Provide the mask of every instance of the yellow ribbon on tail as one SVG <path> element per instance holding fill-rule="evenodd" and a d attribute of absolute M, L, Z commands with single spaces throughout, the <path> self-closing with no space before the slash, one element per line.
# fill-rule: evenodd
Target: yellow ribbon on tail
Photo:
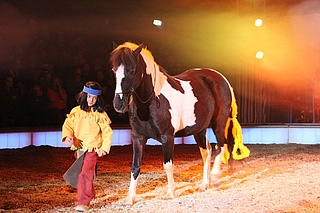
<path fill-rule="evenodd" d="M 242 129 L 237 119 L 237 105 L 234 96 L 233 91 L 231 91 L 232 93 L 232 104 L 231 109 L 232 107 L 232 113 L 231 118 L 229 117 L 226 124 L 225 131 L 225 138 L 227 138 L 230 125 L 231 121 L 233 122 L 232 133 L 234 140 L 234 146 L 232 151 L 232 155 L 233 159 L 238 160 L 240 160 L 249 156 L 250 154 L 250 150 L 243 144 Z M 226 149 L 223 156 L 222 157 L 222 162 L 226 164 L 231 156 L 227 147 Z M 216 149 L 218 148 L 216 145 Z"/>

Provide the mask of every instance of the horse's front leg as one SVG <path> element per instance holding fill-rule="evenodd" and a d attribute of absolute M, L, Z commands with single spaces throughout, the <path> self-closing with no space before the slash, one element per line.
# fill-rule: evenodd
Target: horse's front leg
<path fill-rule="evenodd" d="M 140 168 L 142 160 L 142 158 L 146 142 L 146 138 L 133 133 L 131 134 L 133 146 L 133 157 L 131 171 L 131 178 L 128 195 L 127 194 L 126 200 L 126 204 L 133 205 L 135 200 L 138 177 L 140 173 Z"/>
<path fill-rule="evenodd" d="M 175 196 L 175 192 L 176 188 L 173 175 L 173 158 L 174 140 L 174 136 L 162 136 L 161 139 L 162 146 L 162 150 L 164 157 L 164 159 L 163 166 L 167 176 L 168 186 L 167 184 L 168 189 L 167 190 L 167 194 L 168 198 L 174 198 Z"/>

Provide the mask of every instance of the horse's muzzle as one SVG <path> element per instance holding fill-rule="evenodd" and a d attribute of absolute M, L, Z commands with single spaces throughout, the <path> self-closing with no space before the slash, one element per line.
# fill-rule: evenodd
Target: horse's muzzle
<path fill-rule="evenodd" d="M 116 94 L 113 101 L 114 108 L 116 112 L 121 113 L 125 113 L 127 111 L 128 107 L 127 99 L 128 98 L 124 97 L 121 99 L 119 94 Z"/>

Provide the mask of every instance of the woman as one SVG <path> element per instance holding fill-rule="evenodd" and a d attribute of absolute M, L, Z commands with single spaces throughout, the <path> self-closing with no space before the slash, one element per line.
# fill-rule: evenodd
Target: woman
<path fill-rule="evenodd" d="M 73 108 L 67 117 L 62 127 L 62 140 L 66 145 L 71 146 L 71 150 L 78 150 L 78 157 L 83 153 L 83 164 L 78 178 L 77 189 L 78 204 L 76 207 L 76 211 L 83 212 L 89 210 L 90 202 L 95 196 L 95 192 L 93 182 L 98 157 L 101 157 L 109 153 L 111 146 L 113 132 L 110 126 L 111 122 L 105 110 L 103 100 L 101 96 L 101 86 L 96 82 L 89 81 L 83 88 L 83 91 L 79 93 L 78 101 L 80 105 Z"/>

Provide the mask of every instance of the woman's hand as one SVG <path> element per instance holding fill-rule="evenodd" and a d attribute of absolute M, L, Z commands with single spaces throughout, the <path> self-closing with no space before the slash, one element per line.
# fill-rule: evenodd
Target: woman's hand
<path fill-rule="evenodd" d="M 73 141 L 73 137 L 71 136 L 67 136 L 63 142 L 65 144 L 70 147 L 72 145 Z"/>
<path fill-rule="evenodd" d="M 98 156 L 101 157 L 107 154 L 106 153 L 104 150 L 100 149 L 98 149 L 97 152 Z"/>

